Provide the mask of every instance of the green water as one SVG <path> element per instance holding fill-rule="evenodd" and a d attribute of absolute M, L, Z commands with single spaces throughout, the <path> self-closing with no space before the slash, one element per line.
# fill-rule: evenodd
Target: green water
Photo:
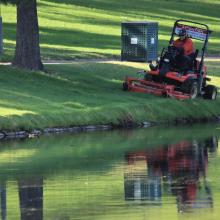
<path fill-rule="evenodd" d="M 107 132 L 101 132 L 42 137 L 23 141 L 7 141 L 0 143 L 0 197 L 1 219 L 24 219 L 33 220 L 49 219 L 53 220 L 86 219 L 136 220 L 167 219 L 171 220 L 176 219 L 219 219 L 220 213 L 220 151 L 218 147 L 218 142 L 220 134 L 220 125 L 203 125 L 192 127 L 172 128 L 168 127 Z"/>

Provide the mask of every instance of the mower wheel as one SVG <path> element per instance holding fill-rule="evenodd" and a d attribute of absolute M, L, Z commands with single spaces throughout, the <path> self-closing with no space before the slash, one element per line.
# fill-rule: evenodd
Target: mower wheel
<path fill-rule="evenodd" d="M 158 69 L 158 65 L 156 64 L 150 63 L 149 66 L 150 70 L 155 71 Z"/>
<path fill-rule="evenodd" d="M 191 99 L 195 99 L 198 95 L 198 83 L 196 81 L 192 80 L 186 80 L 188 81 L 184 82 L 183 87 L 183 92 L 190 95 Z"/>
<path fill-rule="evenodd" d="M 122 87 L 123 91 L 128 91 L 128 86 L 127 82 L 123 82 L 123 86 Z"/>
<path fill-rule="evenodd" d="M 198 95 L 198 84 L 195 82 L 194 81 L 191 85 L 190 91 L 189 95 L 190 93 L 191 99 L 195 99 Z"/>
<path fill-rule="evenodd" d="M 203 96 L 204 99 L 215 100 L 217 96 L 217 88 L 216 87 L 212 85 L 209 85 L 205 87 L 205 94 Z"/>

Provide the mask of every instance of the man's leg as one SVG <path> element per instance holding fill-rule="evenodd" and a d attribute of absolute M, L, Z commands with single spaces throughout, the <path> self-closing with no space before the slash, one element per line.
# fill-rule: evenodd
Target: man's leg
<path fill-rule="evenodd" d="M 190 68 L 192 60 L 191 57 L 187 56 L 182 56 L 179 61 L 179 67 L 180 71 L 182 74 L 186 74 L 187 72 Z"/>

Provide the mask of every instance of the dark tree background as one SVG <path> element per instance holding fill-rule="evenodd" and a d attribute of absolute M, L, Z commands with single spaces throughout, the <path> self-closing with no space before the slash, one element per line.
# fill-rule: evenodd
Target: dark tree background
<path fill-rule="evenodd" d="M 0 0 L 0 2 L 7 4 L 15 4 L 17 8 L 17 23 L 16 42 L 16 46 L 15 55 L 11 65 L 22 68 L 33 70 L 43 70 L 43 65 L 41 61 L 40 53 L 39 38 L 39 31 L 37 11 L 37 4 L 36 0 Z"/>

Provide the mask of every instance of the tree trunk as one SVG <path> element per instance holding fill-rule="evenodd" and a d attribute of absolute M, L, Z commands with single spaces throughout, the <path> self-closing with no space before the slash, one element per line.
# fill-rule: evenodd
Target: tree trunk
<path fill-rule="evenodd" d="M 16 47 L 15 56 L 13 60 L 12 65 L 17 67 L 22 68 L 33 70 L 43 70 L 43 65 L 41 61 L 40 53 L 39 40 L 39 32 L 37 12 L 37 5 L 36 0 L 22 0 L 17 3 L 17 26 L 16 43 Z"/>

